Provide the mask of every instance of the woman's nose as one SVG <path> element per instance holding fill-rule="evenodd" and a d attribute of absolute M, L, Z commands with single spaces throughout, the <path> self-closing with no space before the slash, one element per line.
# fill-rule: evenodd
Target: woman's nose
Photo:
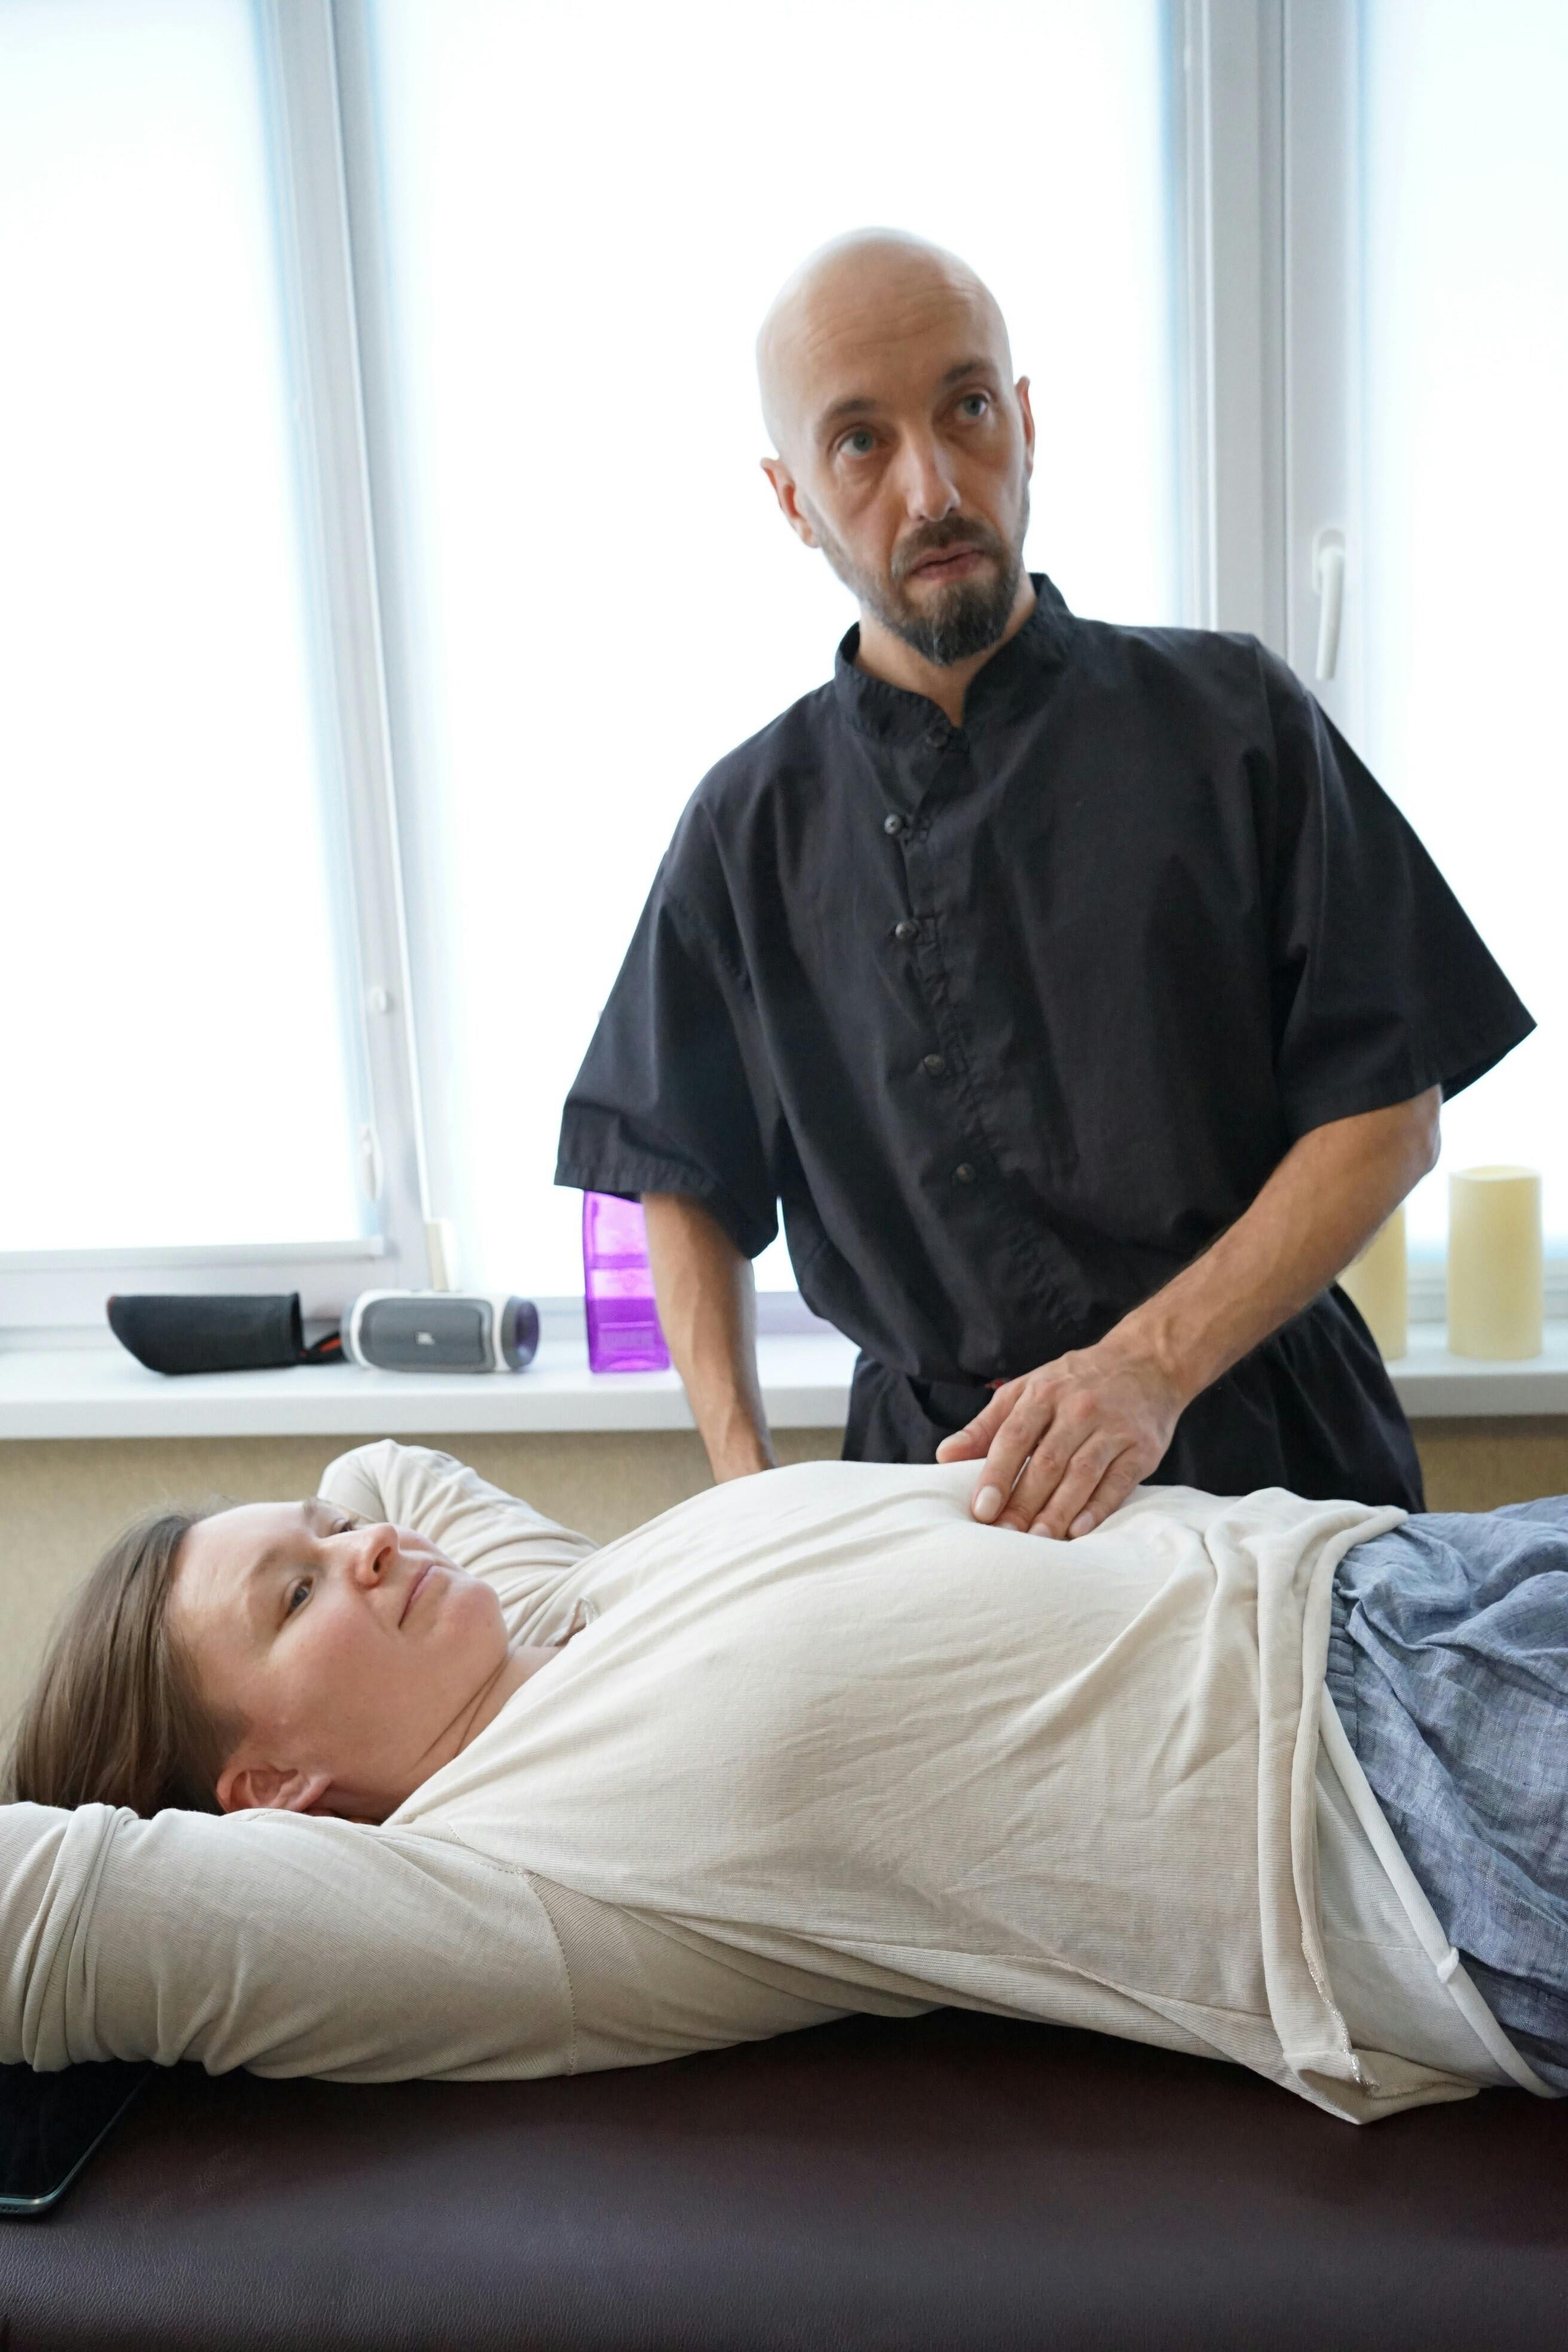
<path fill-rule="evenodd" d="M 396 1551 L 396 1530 L 389 1522 L 362 1528 L 354 1559 L 354 1575 L 363 1585 L 373 1585 L 380 1580 L 388 1561 Z"/>

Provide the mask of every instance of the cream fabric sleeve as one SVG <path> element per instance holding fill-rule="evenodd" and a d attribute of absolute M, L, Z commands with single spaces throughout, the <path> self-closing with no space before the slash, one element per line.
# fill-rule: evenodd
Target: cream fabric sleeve
<path fill-rule="evenodd" d="M 279 1813 L 215 1816 L 166 1811 L 150 1822 L 101 1805 L 63 1810 L 20 1804 L 0 1808 L 0 2060 L 48 2070 L 106 2058 L 200 2061 L 213 2074 L 242 2066 L 265 2075 L 309 2074 L 351 2082 L 531 2077 L 650 2063 L 817 2023 L 845 2012 L 773 1970 L 483 1857 L 444 1837 Z"/>
<path fill-rule="evenodd" d="M 597 1549 L 588 1538 L 562 1528 L 445 1453 L 384 1440 L 344 1454 L 330 1465 L 320 1486 L 322 1497 L 363 1516 L 412 1528 L 435 1543 L 458 1566 L 491 1583 L 501 1601 L 509 1638 L 514 1643 L 552 1642 L 569 1632 L 576 1605 L 575 1590 L 564 1591 Z"/>
<path fill-rule="evenodd" d="M 0 1809 L 0 2059 L 51 2071 L 76 2061 L 110 2058 L 197 2059 L 212 2073 L 244 2065 L 267 2074 L 312 2074 L 361 2082 L 423 2075 L 536 2075 L 571 2071 L 576 2060 L 569 1981 L 556 1933 L 529 1879 L 441 1838 L 281 1813 L 216 1816 L 167 1811 L 149 1821 L 100 1804 L 68 1810 L 16 1804 Z"/>

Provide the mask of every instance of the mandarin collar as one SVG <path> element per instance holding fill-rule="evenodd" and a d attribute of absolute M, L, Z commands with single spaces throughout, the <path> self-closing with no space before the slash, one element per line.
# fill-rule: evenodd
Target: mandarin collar
<path fill-rule="evenodd" d="M 977 672 L 966 693 L 964 730 L 1006 705 L 1035 676 L 1059 666 L 1065 657 L 1074 618 L 1058 589 L 1044 573 L 1030 573 L 1037 599 L 1034 610 L 1021 628 Z M 871 677 L 856 667 L 860 635 L 858 623 L 849 629 L 837 648 L 833 683 L 835 705 L 852 725 L 880 740 L 900 744 L 911 742 L 929 730 L 936 706 L 925 697 Z"/>

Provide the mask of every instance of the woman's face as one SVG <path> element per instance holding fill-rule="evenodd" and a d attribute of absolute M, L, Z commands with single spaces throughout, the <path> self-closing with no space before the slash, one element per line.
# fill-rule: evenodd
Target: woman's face
<path fill-rule="evenodd" d="M 245 1505 L 196 1523 L 181 1546 L 169 1601 L 169 1629 L 189 1660 L 207 1706 L 242 1719 L 245 1728 L 218 1780 L 216 1797 L 226 1811 L 262 1805 L 381 1821 L 481 1728 L 530 1671 L 526 1654 L 510 1655 L 500 1602 L 491 1588 L 455 1566 L 431 1542 L 408 1528 L 363 1522 L 319 1499 L 300 1503 Z"/>

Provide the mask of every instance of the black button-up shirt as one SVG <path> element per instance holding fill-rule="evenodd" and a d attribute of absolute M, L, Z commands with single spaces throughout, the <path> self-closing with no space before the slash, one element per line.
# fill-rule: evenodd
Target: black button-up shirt
<path fill-rule="evenodd" d="M 957 730 L 926 700 L 858 671 L 852 629 L 831 679 L 717 765 L 684 811 L 564 1113 L 557 1181 L 615 1192 L 681 1192 L 702 1201 L 748 1255 L 773 1239 L 779 1202 L 802 1295 L 890 1379 L 958 1392 L 932 1422 L 964 1418 L 963 1396 L 1097 1339 L 1244 1213 L 1292 1141 L 1319 1124 L 1471 1082 L 1533 1025 L 1412 830 L 1289 669 L 1249 637 L 1083 622 L 1039 576 L 1036 612 L 972 682 Z M 1398 1411 L 1354 1314 L 1335 1292 L 1320 1303 L 1335 1333 L 1280 1339 L 1330 1458 L 1366 1412 Z M 1297 1468 L 1286 1448 L 1243 1443 L 1241 1458 L 1182 1464 L 1222 1492 Z M 1275 1362 L 1263 1419 L 1292 1417 Z"/>

